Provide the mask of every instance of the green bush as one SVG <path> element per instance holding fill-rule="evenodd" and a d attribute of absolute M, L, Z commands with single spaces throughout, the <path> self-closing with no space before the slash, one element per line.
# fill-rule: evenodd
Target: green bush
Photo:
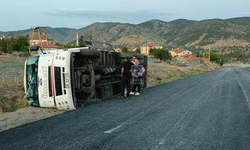
<path fill-rule="evenodd" d="M 29 40 L 27 36 L 19 36 L 16 38 L 4 38 L 0 40 L 0 51 L 7 53 L 12 53 L 12 51 L 18 51 L 27 52 L 29 51 L 28 46 L 29 48 Z"/>
<path fill-rule="evenodd" d="M 157 78 L 156 80 L 161 81 L 163 79 L 158 77 Z"/>
<path fill-rule="evenodd" d="M 222 58 L 218 55 L 215 53 L 210 53 L 210 61 L 216 62 L 217 63 L 221 65 L 222 66 L 224 62 Z"/>
<path fill-rule="evenodd" d="M 160 59 L 162 61 L 163 60 L 164 61 L 173 59 L 172 58 L 172 57 L 168 50 L 162 49 L 152 49 L 151 48 L 150 53 L 152 53 L 154 57 Z"/>
<path fill-rule="evenodd" d="M 128 53 L 129 52 L 127 47 L 123 47 L 121 51 L 125 53 Z"/>

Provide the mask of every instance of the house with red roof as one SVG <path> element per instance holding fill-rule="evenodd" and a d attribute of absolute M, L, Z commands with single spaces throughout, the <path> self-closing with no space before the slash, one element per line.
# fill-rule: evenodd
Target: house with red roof
<path fill-rule="evenodd" d="M 192 54 L 192 52 L 184 49 L 178 49 L 180 48 L 176 49 L 173 49 L 169 51 L 173 58 L 176 57 L 181 57 L 187 54 Z"/>
<path fill-rule="evenodd" d="M 132 52 L 136 51 L 137 47 L 128 47 L 128 51 L 132 51 Z"/>
<path fill-rule="evenodd" d="M 209 58 L 202 58 L 204 57 L 200 58 L 201 60 L 201 62 L 206 63 L 210 62 L 209 61 Z"/>
<path fill-rule="evenodd" d="M 201 58 L 194 56 L 196 55 L 190 54 L 186 54 L 182 56 L 179 58 L 179 59 L 186 62 L 186 64 L 191 65 L 199 65 L 201 62 Z"/>
<path fill-rule="evenodd" d="M 44 36 L 38 37 L 40 36 L 31 36 L 29 37 L 30 43 L 30 45 L 33 46 L 38 46 L 43 47 L 44 50 L 47 50 L 58 49 L 61 47 L 54 44 L 53 43 L 54 40 L 51 38 L 49 38 Z"/>
<path fill-rule="evenodd" d="M 61 47 L 50 43 L 44 42 L 38 44 L 32 45 L 35 46 L 43 47 L 44 50 L 49 50 L 58 49 Z"/>
<path fill-rule="evenodd" d="M 196 55 L 189 54 L 185 54 L 187 55 L 183 55 L 182 58 L 183 59 L 189 61 L 201 60 L 199 59 L 201 58 L 194 56 Z"/>

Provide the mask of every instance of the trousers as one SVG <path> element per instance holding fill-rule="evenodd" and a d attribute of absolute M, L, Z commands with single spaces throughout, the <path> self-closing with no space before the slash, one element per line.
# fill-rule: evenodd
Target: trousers
<path fill-rule="evenodd" d="M 124 97 L 129 97 L 130 89 L 130 79 L 132 78 L 128 77 L 122 77 L 121 82 L 121 95 Z M 127 89 L 127 93 L 125 96 L 124 90 L 125 92 L 125 87 Z"/>

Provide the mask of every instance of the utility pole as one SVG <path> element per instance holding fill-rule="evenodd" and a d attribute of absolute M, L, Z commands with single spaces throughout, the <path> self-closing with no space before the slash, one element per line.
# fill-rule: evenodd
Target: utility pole
<path fill-rule="evenodd" d="M 90 40 L 93 48 L 95 48 L 94 44 L 93 33 L 91 31 Z"/>
<path fill-rule="evenodd" d="M 78 33 L 77 31 L 76 40 L 76 45 L 78 48 L 79 44 L 79 38 Z"/>

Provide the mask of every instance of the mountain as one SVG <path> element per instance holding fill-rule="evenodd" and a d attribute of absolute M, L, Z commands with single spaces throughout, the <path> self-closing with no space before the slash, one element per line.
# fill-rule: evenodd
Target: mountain
<path fill-rule="evenodd" d="M 74 36 L 77 32 L 77 29 L 65 28 L 58 28 L 44 27 L 40 27 L 40 29 L 46 32 L 46 36 L 47 36 L 54 39 L 56 41 L 64 43 L 72 40 L 72 37 L 68 36 L 74 34 Z M 1 32 L 0 30 L 0 36 L 10 37 L 15 36 L 13 37 L 20 36 L 24 36 L 31 35 L 31 29 L 28 29 L 24 30 L 15 31 Z"/>
<path fill-rule="evenodd" d="M 47 36 L 52 38 L 56 41 L 63 43 L 69 43 L 75 40 L 76 34 L 77 33 L 84 36 L 84 38 L 88 39 L 92 38 L 96 43 L 107 43 L 118 46 L 139 46 L 148 43 L 156 43 L 164 46 L 168 48 L 181 47 L 189 49 L 201 49 L 205 50 L 210 49 L 219 50 L 228 48 L 243 47 L 248 47 L 250 42 L 250 17 L 241 17 L 243 18 L 219 19 L 213 19 L 198 21 L 182 19 L 166 22 L 159 20 L 151 20 L 140 24 L 118 23 L 95 23 L 86 27 L 80 29 L 64 28 L 59 28 L 41 27 L 47 34 Z M 15 31 L 5 32 L 0 32 L 0 36 L 4 35 L 7 37 L 22 35 L 28 35 L 31 33 L 31 29 L 26 30 Z"/>

